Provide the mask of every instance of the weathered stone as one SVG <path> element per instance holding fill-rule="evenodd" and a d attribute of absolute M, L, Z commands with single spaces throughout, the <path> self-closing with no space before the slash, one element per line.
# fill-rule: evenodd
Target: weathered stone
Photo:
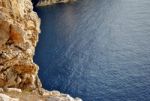
<path fill-rule="evenodd" d="M 3 94 L 0 93 L 0 101 L 18 101 L 20 100 L 16 98 L 12 98 L 7 95 Z"/>
<path fill-rule="evenodd" d="M 19 28 L 16 26 L 11 25 L 10 34 L 10 38 L 15 44 L 24 43 L 25 39 L 24 41 L 24 37 L 23 34 L 24 34 L 22 30 L 20 29 L 22 28 Z"/>
<path fill-rule="evenodd" d="M 75 99 L 66 94 L 62 94 L 58 91 L 50 91 L 52 92 L 43 89 L 40 80 L 37 75 L 38 73 L 39 67 L 33 62 L 33 58 L 35 50 L 36 45 L 38 41 L 38 35 L 40 32 L 40 20 L 37 15 L 33 10 L 33 6 L 32 5 L 31 0 L 0 0 L 0 93 L 0 101 L 83 101 L 79 99 Z M 60 1 L 56 0 L 52 0 L 51 4 L 52 3 L 61 2 L 67 2 L 71 0 L 68 0 Z"/>
<path fill-rule="evenodd" d="M 1 87 L 0 89 L 0 93 L 4 92 L 4 91 Z"/>
<path fill-rule="evenodd" d="M 0 21 L 0 47 L 8 41 L 9 37 L 9 23 L 5 21 Z"/>
<path fill-rule="evenodd" d="M 34 89 L 38 86 L 36 83 L 38 68 L 38 67 L 33 61 L 33 57 L 35 49 L 36 44 L 38 40 L 38 35 L 40 32 L 40 20 L 37 15 L 33 10 L 33 6 L 32 5 L 31 0 L 0 0 L 0 87 L 12 87 L 24 89 Z"/>
<path fill-rule="evenodd" d="M 27 20 L 27 25 L 28 29 L 34 29 L 35 27 L 35 25 L 33 21 L 29 20 L 28 22 Z"/>
<path fill-rule="evenodd" d="M 6 80 L 0 78 L 0 87 L 1 87 L 5 86 L 6 82 Z"/>
<path fill-rule="evenodd" d="M 33 74 L 37 73 L 37 69 L 35 64 L 19 64 L 21 65 L 18 64 L 16 65 L 14 65 L 13 68 L 18 74 L 22 73 Z"/>
<path fill-rule="evenodd" d="M 43 6 L 50 5 L 58 3 L 66 3 L 75 1 L 77 0 L 40 0 L 38 4 L 36 5 L 39 6 Z"/>
<path fill-rule="evenodd" d="M 21 93 L 23 91 L 21 89 L 13 88 L 8 88 L 7 91 L 10 92 L 16 92 Z"/>
<path fill-rule="evenodd" d="M 51 91 L 51 95 L 54 96 L 59 96 L 60 94 L 60 92 L 58 91 Z"/>

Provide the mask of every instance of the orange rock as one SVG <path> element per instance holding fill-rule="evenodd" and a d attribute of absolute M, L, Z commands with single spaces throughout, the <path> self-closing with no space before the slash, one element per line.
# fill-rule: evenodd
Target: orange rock
<path fill-rule="evenodd" d="M 6 83 L 6 81 L 0 78 L 0 87 L 3 87 Z"/>
<path fill-rule="evenodd" d="M 13 66 L 13 68 L 16 72 L 21 73 L 34 74 L 37 72 L 37 67 L 38 66 L 29 64 L 21 65 L 20 64 L 18 65 Z"/>
<path fill-rule="evenodd" d="M 13 39 L 13 42 L 17 44 L 18 43 L 23 43 L 24 41 L 23 34 L 20 29 L 11 25 L 10 38 L 12 41 Z"/>
<path fill-rule="evenodd" d="M 5 21 L 1 21 L 0 24 L 0 47 L 8 41 L 9 37 L 9 23 Z"/>
<path fill-rule="evenodd" d="M 36 79 L 38 70 L 38 66 L 33 63 L 33 57 L 35 49 L 38 39 L 38 35 L 40 31 L 40 20 L 37 15 L 33 10 L 33 8 L 31 0 L 0 0 L 0 87 L 16 87 L 22 89 L 31 88 L 32 90 L 39 87 L 39 85 L 35 84 Z"/>
<path fill-rule="evenodd" d="M 9 34 L 5 31 L 0 29 L 0 47 L 7 42 L 9 38 Z"/>

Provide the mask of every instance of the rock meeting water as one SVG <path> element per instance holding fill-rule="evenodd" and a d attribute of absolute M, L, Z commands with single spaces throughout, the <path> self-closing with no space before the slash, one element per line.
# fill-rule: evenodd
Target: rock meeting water
<path fill-rule="evenodd" d="M 150 101 L 150 5 L 150 0 L 79 0 L 78 2 L 69 5 L 65 4 L 36 8 L 35 9 L 40 17 L 42 21 L 40 39 L 36 50 L 35 61 L 40 67 L 40 71 L 39 75 L 42 81 L 44 88 L 51 90 L 55 89 L 72 95 L 80 97 L 85 101 Z"/>

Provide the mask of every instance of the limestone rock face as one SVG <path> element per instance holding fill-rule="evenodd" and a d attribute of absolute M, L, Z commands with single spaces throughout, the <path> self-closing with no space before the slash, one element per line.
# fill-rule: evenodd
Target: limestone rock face
<path fill-rule="evenodd" d="M 73 98 L 69 95 L 67 94 L 63 94 L 58 91 L 46 91 L 45 89 L 44 93 L 46 94 L 42 95 L 42 96 L 34 92 L 20 92 L 20 91 L 19 89 L 15 89 L 9 88 L 8 92 L 6 93 L 0 93 L 0 101 L 83 101 L 79 98 Z"/>
<path fill-rule="evenodd" d="M 39 4 L 38 2 L 37 6 L 43 6 L 50 5 L 58 3 L 67 3 L 72 2 L 77 0 L 39 0 Z"/>
<path fill-rule="evenodd" d="M 3 94 L 0 94 L 0 101 L 18 101 L 20 100 L 16 98 L 12 98 L 7 95 Z"/>
<path fill-rule="evenodd" d="M 65 94 L 61 94 L 60 92 L 56 91 L 47 91 L 43 89 L 42 90 L 42 85 L 37 75 L 38 73 L 38 66 L 33 62 L 33 58 L 35 50 L 36 45 L 38 41 L 38 35 L 40 32 L 40 20 L 35 12 L 33 12 L 33 7 L 31 1 L 32 0 L 0 0 L 0 101 L 82 101 L 81 99 L 77 98 L 75 99 Z"/>
<path fill-rule="evenodd" d="M 39 29 L 40 24 L 40 20 L 35 12 L 33 12 L 33 8 L 32 4 L 30 0 L 0 0 L 0 87 L 3 88 L 7 88 L 11 87 L 24 89 L 28 89 L 30 90 L 35 89 L 41 84 L 37 85 L 36 83 L 37 79 L 38 67 L 33 61 L 33 58 L 36 44 L 37 44 L 38 39 L 38 35 L 40 32 L 40 27 Z"/>

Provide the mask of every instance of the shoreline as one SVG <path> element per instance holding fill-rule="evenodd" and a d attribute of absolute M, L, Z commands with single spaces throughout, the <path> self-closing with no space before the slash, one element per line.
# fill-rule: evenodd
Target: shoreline
<path fill-rule="evenodd" d="M 33 57 L 35 53 L 35 49 L 38 42 L 40 30 L 41 21 L 36 12 L 33 11 L 33 5 L 31 1 L 32 0 L 12 0 L 3 0 L 1 1 L 0 2 L 0 36 L 0 48 L 0 101 L 30 101 L 62 101 L 83 101 L 79 98 L 72 98 L 70 95 L 61 93 L 58 91 L 49 91 L 42 88 L 42 85 L 38 76 L 38 72 L 39 68 L 38 65 L 33 62 Z"/>

